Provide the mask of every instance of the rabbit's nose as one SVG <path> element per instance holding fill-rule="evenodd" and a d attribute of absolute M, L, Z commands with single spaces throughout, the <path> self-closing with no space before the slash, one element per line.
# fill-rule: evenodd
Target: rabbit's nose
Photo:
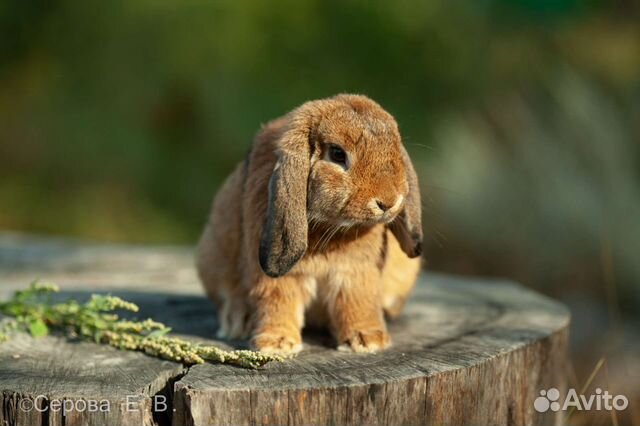
<path fill-rule="evenodd" d="M 378 208 L 384 212 L 386 212 L 389 208 L 390 207 L 386 205 L 381 201 L 376 199 L 376 204 Z"/>
<path fill-rule="evenodd" d="M 369 204 L 373 210 L 383 214 L 390 213 L 394 214 L 398 210 L 402 203 L 404 198 L 403 196 L 400 196 L 391 202 L 386 200 L 382 200 L 377 198 L 373 200 Z"/>

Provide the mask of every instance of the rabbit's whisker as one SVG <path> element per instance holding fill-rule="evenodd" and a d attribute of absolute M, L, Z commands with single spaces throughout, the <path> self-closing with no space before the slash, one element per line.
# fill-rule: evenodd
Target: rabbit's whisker
<path fill-rule="evenodd" d="M 342 228 L 341 226 L 335 226 L 333 231 L 332 232 L 326 240 L 324 245 L 323 250 L 326 249 L 326 248 L 333 238 Z"/>
<path fill-rule="evenodd" d="M 320 243 L 322 242 L 325 236 L 329 234 L 329 233 L 332 229 L 332 227 L 327 227 L 327 228 L 322 234 L 319 239 L 318 239 L 314 245 L 314 247 L 313 251 L 316 251 L 319 247 L 323 246 Z"/>
<path fill-rule="evenodd" d="M 330 232 L 327 235 L 327 236 L 322 242 L 320 249 L 322 251 L 324 251 L 335 234 L 338 229 L 339 231 L 339 227 L 335 226 L 334 226 L 330 228 Z"/>

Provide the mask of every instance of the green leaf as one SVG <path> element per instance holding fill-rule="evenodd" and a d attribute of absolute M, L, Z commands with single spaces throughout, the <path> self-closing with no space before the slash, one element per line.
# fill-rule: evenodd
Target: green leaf
<path fill-rule="evenodd" d="M 155 330 L 148 334 L 147 337 L 150 338 L 157 338 L 165 336 L 165 335 L 171 331 L 171 328 L 167 327 L 167 328 Z"/>
<path fill-rule="evenodd" d="M 42 320 L 38 318 L 31 321 L 29 325 L 29 330 L 31 335 L 36 338 L 48 335 L 49 331 L 48 327 L 47 326 Z"/>

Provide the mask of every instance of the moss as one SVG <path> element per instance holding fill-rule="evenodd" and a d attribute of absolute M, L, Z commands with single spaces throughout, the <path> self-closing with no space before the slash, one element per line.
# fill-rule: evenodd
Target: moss
<path fill-rule="evenodd" d="M 183 363 L 189 365 L 210 362 L 227 363 L 249 368 L 257 368 L 271 361 L 281 361 L 281 357 L 245 350 L 226 351 L 214 346 L 195 343 L 169 335 L 171 329 L 163 324 L 148 318 L 142 321 L 122 319 L 114 311 L 123 311 L 138 312 L 138 306 L 117 297 L 106 295 L 92 295 L 89 301 L 81 303 L 71 299 L 58 303 L 52 301 L 51 294 L 60 290 L 55 284 L 34 282 L 25 290 L 17 291 L 10 300 L 0 303 L 0 313 L 14 318 L 0 325 L 0 342 L 8 340 L 11 334 L 17 332 L 29 332 L 35 338 L 48 334 L 52 330 L 59 330 L 69 337 L 76 337 L 102 344 L 106 344 L 121 350 L 141 351 L 151 356 Z"/>

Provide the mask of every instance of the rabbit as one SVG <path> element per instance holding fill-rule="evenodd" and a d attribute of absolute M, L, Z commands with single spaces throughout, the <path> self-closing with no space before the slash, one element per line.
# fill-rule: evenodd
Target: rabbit
<path fill-rule="evenodd" d="M 360 352 L 374 352 L 388 347 L 391 342 L 384 319 L 398 316 L 418 276 L 422 249 L 421 204 L 418 179 L 401 139 L 396 120 L 377 103 L 362 95 L 341 94 L 330 98 L 306 102 L 289 113 L 262 126 L 246 159 L 235 168 L 215 197 L 208 222 L 199 242 L 196 262 L 199 275 L 207 294 L 217 306 L 219 325 L 218 338 L 236 339 L 251 337 L 251 347 L 264 352 L 286 355 L 295 354 L 302 349 L 301 330 L 305 324 L 329 328 L 337 341 L 338 349 Z"/>

